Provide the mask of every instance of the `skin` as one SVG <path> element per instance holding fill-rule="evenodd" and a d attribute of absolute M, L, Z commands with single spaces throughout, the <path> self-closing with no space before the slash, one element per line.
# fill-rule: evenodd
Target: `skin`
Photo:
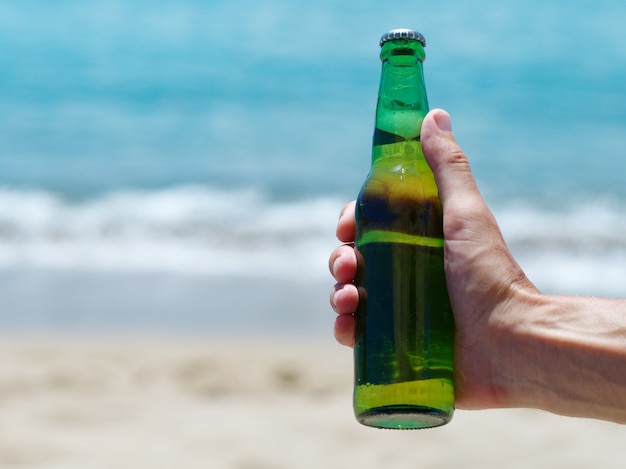
<path fill-rule="evenodd" d="M 444 210 L 445 268 L 450 298 L 456 324 L 455 355 L 456 407 L 464 409 L 474 409 L 522 407 L 537 408 L 563 415 L 594 418 L 626 423 L 626 300 L 547 295 L 541 293 L 526 276 L 509 251 L 494 217 L 481 195 L 472 175 L 468 159 L 458 145 L 452 132 L 450 118 L 444 110 L 432 110 L 422 124 L 421 141 L 425 156 L 434 173 Z M 353 282 L 356 273 L 354 201 L 342 208 L 337 227 L 337 237 L 344 244 L 333 251 L 329 260 L 330 270 L 337 282 L 331 292 L 331 305 L 337 313 L 334 330 L 336 341 L 347 346 L 353 346 L 358 292 Z"/>

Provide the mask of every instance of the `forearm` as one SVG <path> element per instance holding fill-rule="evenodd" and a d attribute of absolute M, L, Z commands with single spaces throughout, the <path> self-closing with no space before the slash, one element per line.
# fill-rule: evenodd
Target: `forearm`
<path fill-rule="evenodd" d="M 594 418 L 626 423 L 626 301 L 592 298 L 539 295 L 510 330 L 510 334 L 505 334 L 500 345 L 504 352 L 498 355 L 497 362 L 492 369 L 494 373 L 493 380 L 503 405 L 513 407 L 533 407 L 564 415 Z"/>

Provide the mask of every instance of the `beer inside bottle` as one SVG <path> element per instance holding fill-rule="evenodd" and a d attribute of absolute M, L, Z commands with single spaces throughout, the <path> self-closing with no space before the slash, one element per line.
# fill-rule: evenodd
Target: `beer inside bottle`
<path fill-rule="evenodd" d="M 394 429 L 417 429 L 439 426 L 451 421 L 454 409 L 453 354 L 454 342 L 454 324 L 444 273 L 442 211 L 433 175 L 423 156 L 420 140 L 421 123 L 428 110 L 428 106 L 423 77 L 424 39 L 421 34 L 408 30 L 394 30 L 384 35 L 381 41 L 382 72 L 377 106 L 371 169 L 358 197 L 356 207 L 358 272 L 356 282 L 360 292 L 360 304 L 356 316 L 354 409 L 358 421 L 369 426 Z"/>

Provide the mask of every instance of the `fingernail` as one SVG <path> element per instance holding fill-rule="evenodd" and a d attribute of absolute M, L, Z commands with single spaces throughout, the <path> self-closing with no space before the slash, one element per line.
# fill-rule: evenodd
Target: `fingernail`
<path fill-rule="evenodd" d="M 336 276 L 339 265 L 339 257 L 337 257 L 333 263 L 333 275 L 335 275 Z"/>
<path fill-rule="evenodd" d="M 437 126 L 441 131 L 451 132 L 452 131 L 450 115 L 446 111 L 442 111 L 435 114 L 434 119 Z"/>
<path fill-rule="evenodd" d="M 337 304 L 338 299 L 341 295 L 341 289 L 339 289 L 334 293 L 333 298 L 333 302 L 336 306 Z"/>

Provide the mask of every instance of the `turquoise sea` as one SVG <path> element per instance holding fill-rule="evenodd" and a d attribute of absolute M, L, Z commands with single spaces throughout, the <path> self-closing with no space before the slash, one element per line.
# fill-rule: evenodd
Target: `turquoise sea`
<path fill-rule="evenodd" d="M 615 0 L 549 0 L 460 2 L 456 1 L 320 1 L 96 0 L 7 0 L 0 4 L 0 294 L 3 299 L 0 327 L 13 330 L 110 329 L 249 332 L 296 331 L 330 333 L 333 318 L 326 299 L 332 283 L 325 263 L 334 244 L 334 227 L 339 208 L 356 195 L 369 167 L 374 108 L 379 77 L 378 38 L 389 29 L 406 26 L 421 31 L 427 40 L 425 71 L 430 104 L 450 111 L 457 138 L 469 156 L 481 189 L 496 215 L 510 247 L 533 281 L 544 291 L 619 296 L 626 294 L 626 28 L 626 2 Z"/>

